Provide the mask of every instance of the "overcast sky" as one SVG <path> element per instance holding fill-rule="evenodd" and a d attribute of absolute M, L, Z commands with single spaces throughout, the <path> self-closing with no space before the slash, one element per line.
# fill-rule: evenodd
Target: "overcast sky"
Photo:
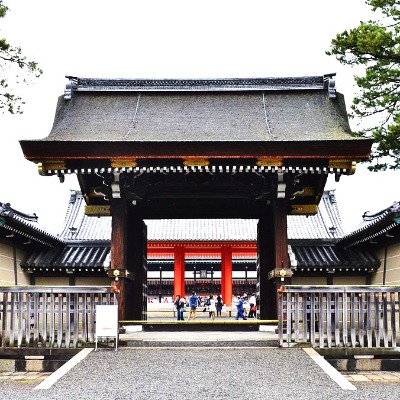
<path fill-rule="evenodd" d="M 336 89 L 345 95 L 348 108 L 355 93 L 352 68 L 342 66 L 333 58 L 325 55 L 331 40 L 337 33 L 355 26 L 372 15 L 363 0 L 249 1 L 222 0 L 184 1 L 133 1 L 71 0 L 64 2 L 49 0 L 4 0 L 10 11 L 0 22 L 0 36 L 4 36 L 11 44 L 21 46 L 24 54 L 39 63 L 44 72 L 42 77 L 21 90 L 26 102 L 23 116 L 0 115 L 1 149 L 0 166 L 1 170 L 0 200 L 23 212 L 38 214 L 40 223 L 46 228 L 57 232 L 63 220 L 71 189 L 79 189 L 75 176 L 69 176 L 62 185 L 56 177 L 42 177 L 38 175 L 37 167 L 24 159 L 18 141 L 22 139 L 39 139 L 48 136 L 53 121 L 57 97 L 63 94 L 66 74 L 81 77 L 124 78 L 207 78 L 297 76 L 318 75 L 336 72 Z M 330 177 L 326 189 L 336 189 L 339 208 L 346 229 L 351 231 L 359 222 L 364 211 L 376 212 L 400 200 L 399 172 L 373 174 L 366 171 L 366 167 L 359 165 L 355 175 L 341 178 L 338 184 Z"/>

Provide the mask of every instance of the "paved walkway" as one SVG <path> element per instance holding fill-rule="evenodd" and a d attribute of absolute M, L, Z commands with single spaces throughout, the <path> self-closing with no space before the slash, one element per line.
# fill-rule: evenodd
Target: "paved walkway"
<path fill-rule="evenodd" d="M 0 372 L 0 381 L 6 381 L 4 380 L 13 381 L 21 381 L 36 382 L 40 382 L 48 378 L 52 373 L 50 372 Z"/>
<path fill-rule="evenodd" d="M 207 342 L 213 342 L 214 347 L 218 342 L 225 343 L 226 348 L 226 342 L 239 342 L 243 341 L 252 343 L 251 347 L 254 348 L 260 346 L 267 341 L 277 341 L 277 336 L 273 327 L 267 326 L 258 331 L 239 331 L 235 332 L 229 331 L 218 331 L 214 332 L 210 331 L 194 331 L 150 332 L 139 330 L 141 328 L 129 327 L 126 333 L 119 336 L 119 347 L 123 346 L 125 342 L 139 341 L 144 343 L 148 342 L 151 347 L 157 342 L 171 342 L 171 347 L 177 342 L 200 342 L 207 347 Z M 384 371 L 361 371 L 357 372 L 350 371 L 341 373 L 348 381 L 354 384 L 363 382 L 380 383 L 400 382 L 400 372 Z M 40 383 L 53 374 L 49 372 L 0 372 L 0 381 L 18 381 L 35 382 Z"/>
<path fill-rule="evenodd" d="M 352 372 L 354 371 L 348 372 L 341 372 L 349 381 L 355 384 L 358 382 L 377 382 L 381 383 L 386 382 L 400 382 L 400 372 L 384 371 L 364 371 Z"/>
<path fill-rule="evenodd" d="M 354 384 L 356 384 L 359 382 L 372 382 L 381 383 L 400 382 L 400 372 L 384 371 L 362 371 L 356 372 L 350 371 L 352 372 L 341 372 L 341 374 Z M 36 382 L 38 383 L 48 378 L 52 373 L 50 372 L 0 372 L 0 381 L 8 380 L 11 381 L 19 381 Z"/>

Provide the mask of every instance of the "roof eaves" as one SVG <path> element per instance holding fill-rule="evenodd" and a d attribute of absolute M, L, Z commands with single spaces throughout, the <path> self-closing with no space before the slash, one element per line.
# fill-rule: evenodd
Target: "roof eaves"
<path fill-rule="evenodd" d="M 40 226 L 36 214 L 31 215 L 25 214 L 14 209 L 8 204 L 0 203 L 0 226 L 3 228 L 37 242 L 52 247 L 56 245 L 64 245 L 64 241 L 57 236 L 50 233 Z"/>
<path fill-rule="evenodd" d="M 364 214 L 363 218 L 365 223 L 358 229 L 344 236 L 338 240 L 338 245 L 345 246 L 353 246 L 362 243 L 364 243 L 385 233 L 400 224 L 400 219 L 399 222 L 400 212 L 399 203 L 395 203 L 393 206 L 374 214 Z"/>

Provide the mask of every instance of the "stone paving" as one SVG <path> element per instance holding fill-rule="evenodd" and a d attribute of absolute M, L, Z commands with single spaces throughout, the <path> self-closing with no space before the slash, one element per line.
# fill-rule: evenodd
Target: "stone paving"
<path fill-rule="evenodd" d="M 354 384 L 361 382 L 375 382 L 379 383 L 388 382 L 386 383 L 395 382 L 400 382 L 400 372 L 388 371 L 361 371 L 357 372 L 351 371 L 347 372 L 345 371 L 341 371 L 341 374 L 345 376 L 348 380 Z M 11 381 L 16 381 L 37 382 L 39 383 L 44 380 L 52 374 L 51 372 L 0 372 L 0 381 L 8 380 Z"/>
<path fill-rule="evenodd" d="M 51 375 L 51 372 L 0 372 L 0 381 L 8 380 L 13 381 L 23 381 L 36 382 L 40 382 L 44 380 L 49 376 Z"/>
<path fill-rule="evenodd" d="M 390 371 L 360 371 L 356 372 L 352 371 L 346 372 L 341 372 L 349 381 L 353 383 L 362 382 L 378 382 L 380 383 L 385 382 L 400 382 L 400 372 Z"/>

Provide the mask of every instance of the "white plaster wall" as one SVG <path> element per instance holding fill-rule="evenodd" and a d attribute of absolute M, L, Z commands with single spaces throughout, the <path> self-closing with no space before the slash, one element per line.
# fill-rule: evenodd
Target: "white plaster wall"
<path fill-rule="evenodd" d="M 19 249 L 16 250 L 16 263 L 17 267 L 16 276 L 15 275 L 14 266 L 13 247 L 0 242 L 0 285 L 7 286 L 14 286 L 17 282 L 17 285 L 22 286 L 29 285 L 29 275 L 23 272 L 20 267 L 20 264 L 25 254 L 26 253 Z"/>

